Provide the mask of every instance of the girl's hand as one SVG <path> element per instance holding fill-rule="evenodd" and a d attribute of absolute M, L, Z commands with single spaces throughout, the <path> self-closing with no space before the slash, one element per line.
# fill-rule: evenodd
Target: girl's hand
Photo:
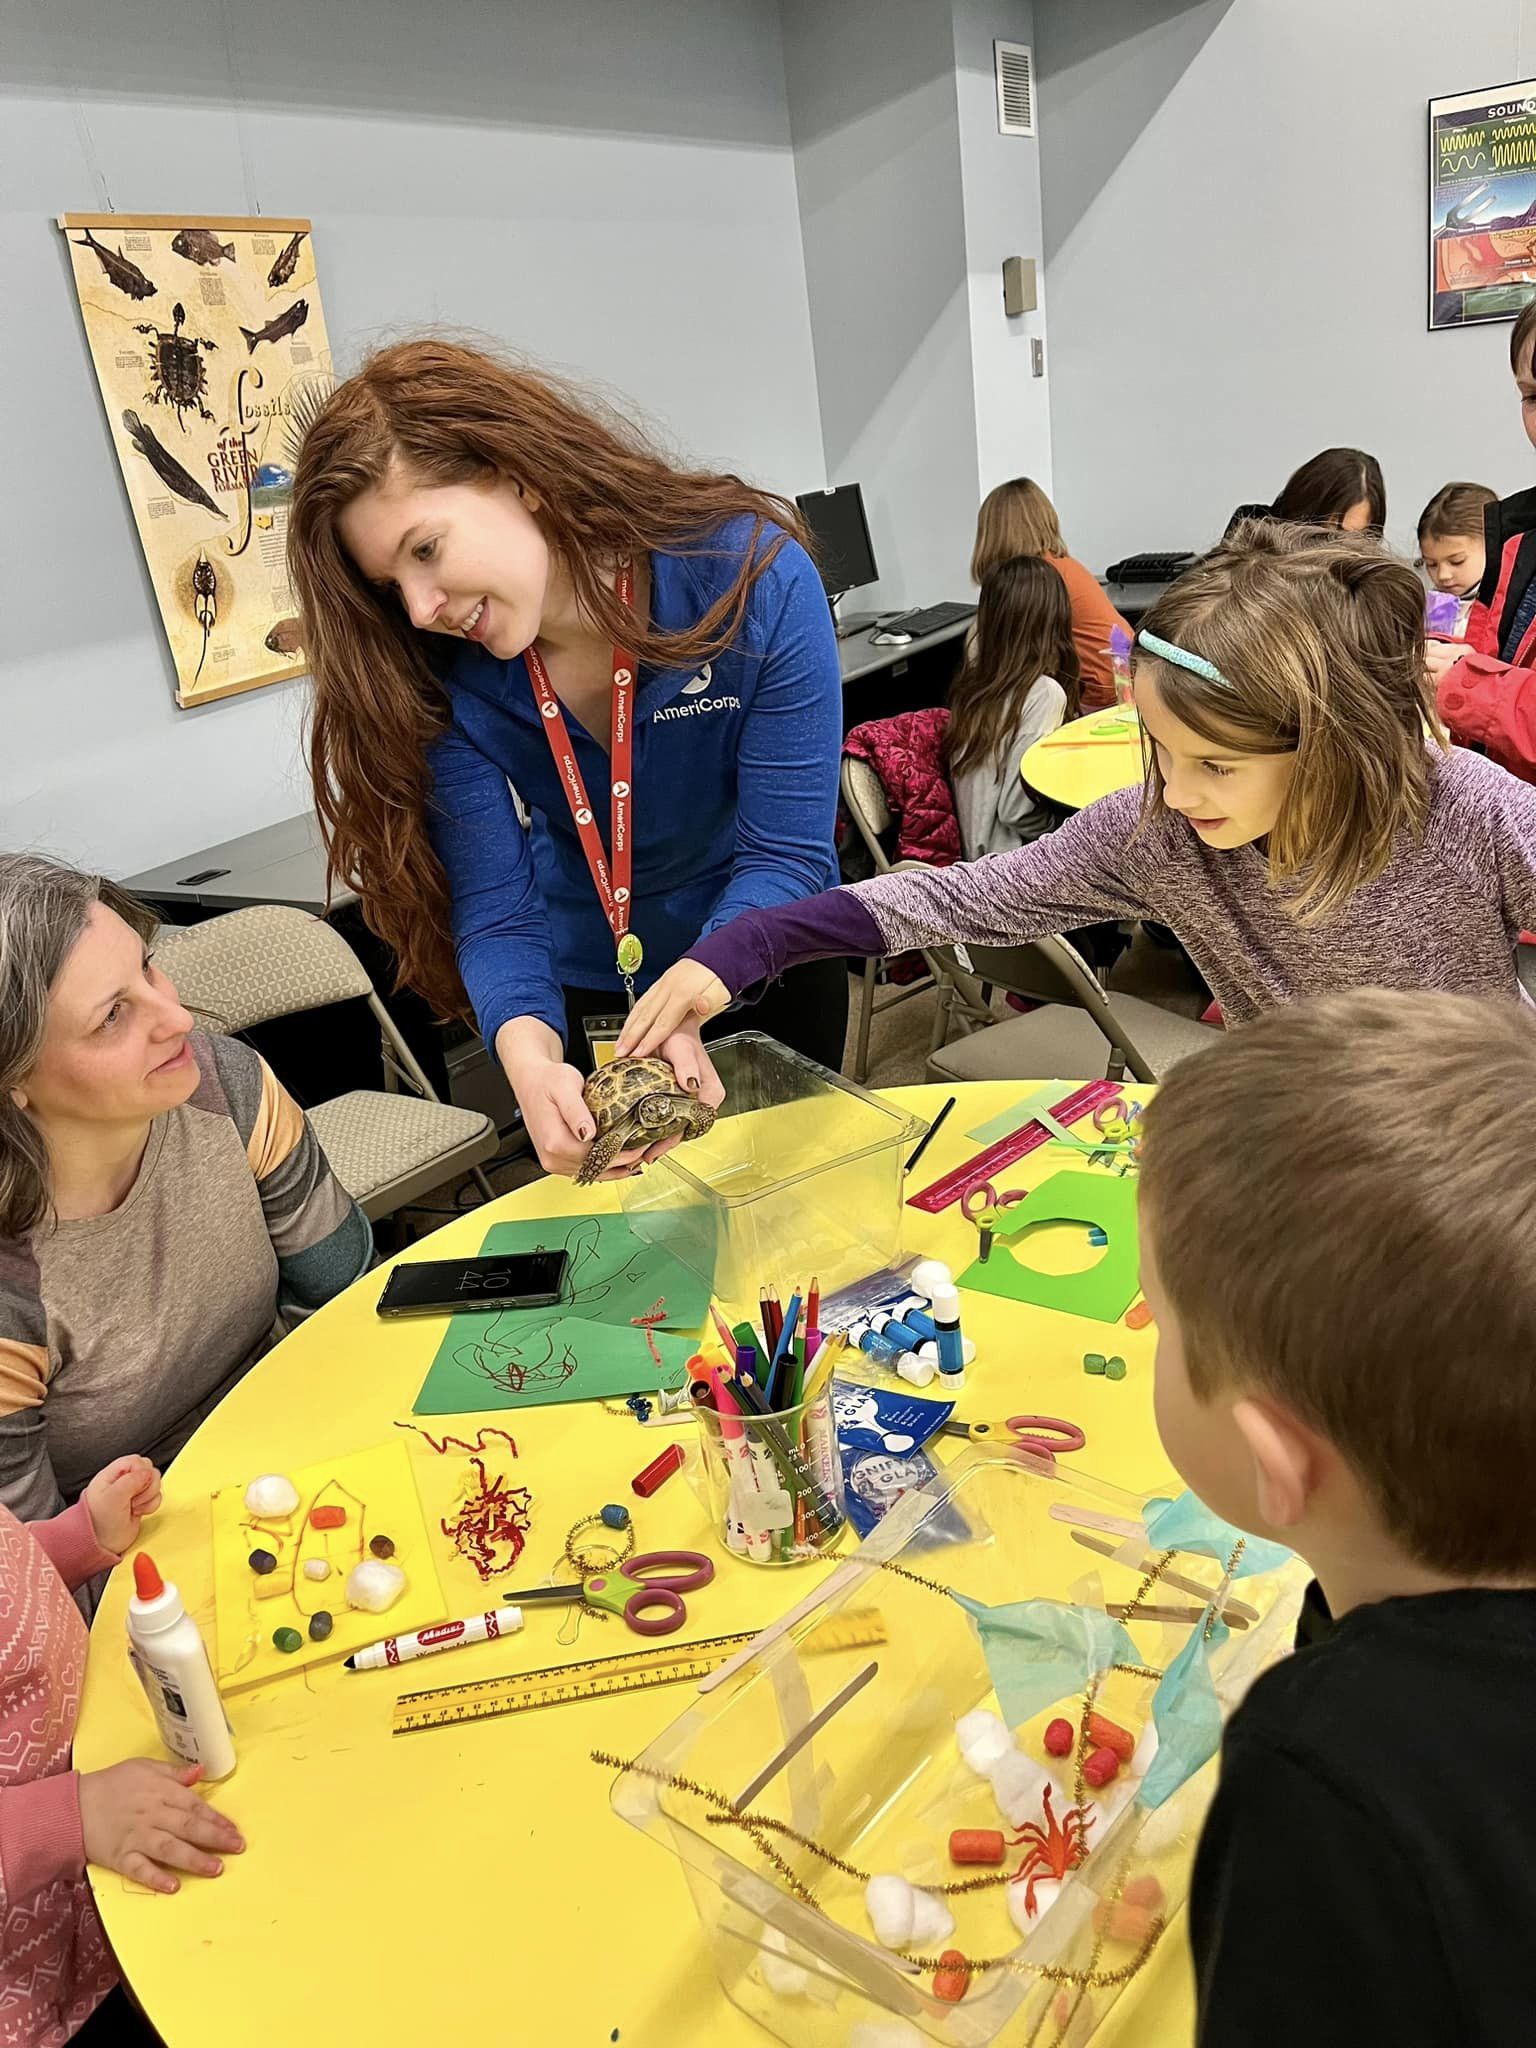
<path fill-rule="evenodd" d="M 122 1557 L 137 1540 L 142 1520 L 159 1510 L 161 1503 L 161 1474 L 146 1457 L 135 1455 L 121 1458 L 97 1474 L 84 1489 L 83 1497 L 99 1547 Z"/>
<path fill-rule="evenodd" d="M 161 1893 L 175 1893 L 181 1887 L 175 1869 L 213 1878 L 224 1869 L 218 1854 L 241 1854 L 246 1844 L 234 1824 L 209 1806 L 191 1789 L 203 1775 L 201 1765 L 181 1766 L 145 1759 L 132 1759 L 104 1769 L 79 1775 L 78 1793 L 84 1846 L 88 1859 Z"/>
<path fill-rule="evenodd" d="M 566 1060 L 558 1036 L 539 1020 L 527 1017 L 509 1021 L 497 1034 L 497 1050 L 542 1167 L 550 1174 L 572 1178 L 585 1162 L 597 1129 L 585 1101 L 583 1076 Z M 627 1177 L 651 1149 L 641 1145 L 619 1153 L 602 1180 Z"/>
<path fill-rule="evenodd" d="M 664 1050 L 664 1042 L 685 1031 L 696 1035 L 699 1025 L 727 1007 L 731 995 L 719 977 L 698 963 L 685 959 L 666 970 L 636 1004 L 625 1023 L 617 1045 L 618 1056 L 645 1055 Z"/>
<path fill-rule="evenodd" d="M 1436 687 L 1468 650 L 1465 643 L 1430 638 L 1425 641 L 1425 670 L 1429 682 Z"/>

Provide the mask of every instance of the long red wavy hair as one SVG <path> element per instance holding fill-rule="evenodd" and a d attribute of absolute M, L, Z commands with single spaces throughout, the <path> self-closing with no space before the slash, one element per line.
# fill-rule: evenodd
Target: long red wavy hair
<path fill-rule="evenodd" d="M 732 474 L 689 470 L 668 461 L 632 422 L 605 403 L 553 377 L 447 339 L 423 339 L 383 348 L 327 399 L 305 434 L 296 464 L 288 549 L 314 691 L 309 750 L 315 802 L 327 848 L 330 876 L 357 890 L 367 923 L 396 953 L 401 981 L 419 990 L 442 1016 L 468 1013 L 454 955 L 448 882 L 426 834 L 427 748 L 448 722 L 448 698 L 425 658 L 424 641 L 395 603 L 363 579 L 340 540 L 338 517 L 354 499 L 383 483 L 396 464 L 417 484 L 443 486 L 505 476 L 538 495 L 540 524 L 595 630 L 660 667 L 697 665 L 719 656 L 740 634 L 754 586 L 789 535 L 806 544 L 796 507 Z M 709 611 L 688 631 L 669 635 L 638 628 L 602 573 L 642 553 L 699 554 L 720 522 L 742 514 L 757 522 L 738 574 Z"/>

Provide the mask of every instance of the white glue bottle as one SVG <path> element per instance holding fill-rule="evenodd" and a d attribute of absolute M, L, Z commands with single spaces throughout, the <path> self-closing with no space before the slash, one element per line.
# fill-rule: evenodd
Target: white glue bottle
<path fill-rule="evenodd" d="M 145 1690 L 165 1748 L 182 1761 L 201 1765 L 207 1781 L 222 1780 L 234 1770 L 237 1756 L 202 1636 L 183 1606 L 176 1584 L 163 1581 L 151 1557 L 142 1551 L 134 1557 L 135 1594 L 128 1603 L 129 1657 Z"/>

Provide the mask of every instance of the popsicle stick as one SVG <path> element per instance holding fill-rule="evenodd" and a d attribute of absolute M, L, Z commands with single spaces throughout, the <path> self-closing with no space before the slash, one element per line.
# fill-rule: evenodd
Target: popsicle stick
<path fill-rule="evenodd" d="M 1217 1590 L 1172 1570 L 1164 1570 L 1159 1576 L 1159 1583 L 1175 1590 L 1187 1593 L 1208 1602 Z M 1259 1619 L 1258 1609 L 1234 1597 L 1229 1597 L 1223 1608 L 1222 1618 L 1230 1623 L 1238 1616 L 1244 1626 Z M 1089 1534 L 1074 1529 L 1072 1539 L 1106 1557 L 1119 1557 L 1118 1546 Z M 1138 1561 L 1133 1558 L 1123 1560 L 1130 1568 L 1139 1572 L 1151 1571 L 1157 1560 L 1148 1554 Z"/>
<path fill-rule="evenodd" d="M 878 1661 L 872 1661 L 858 1673 L 786 1743 L 750 1781 L 734 1801 L 737 1812 L 743 1811 L 778 1773 L 811 1739 L 830 1720 L 877 1675 Z"/>
<path fill-rule="evenodd" d="M 1050 1505 L 1048 1512 L 1051 1519 L 1077 1527 L 1099 1530 L 1131 1540 L 1147 1541 L 1145 1526 L 1141 1522 L 1110 1515 L 1102 1511 L 1079 1507 L 1063 1501 Z"/>
<path fill-rule="evenodd" d="M 1158 1605 L 1143 1605 L 1132 1609 L 1130 1603 L 1108 1603 L 1104 1611 L 1113 1618 L 1123 1621 L 1128 1616 L 1137 1621 L 1144 1620 L 1194 1625 L 1204 1621 L 1207 1610 L 1203 1607 L 1178 1607 Z M 1230 1608 L 1225 1610 L 1222 1617 L 1231 1628 L 1242 1630 L 1249 1626 L 1246 1619 Z"/>
<path fill-rule="evenodd" d="M 717 1669 L 705 1675 L 698 1683 L 699 1694 L 710 1693 L 735 1675 L 764 1650 L 793 1631 L 802 1621 L 874 1568 L 867 1558 L 851 1557 L 841 1561 L 825 1581 Z"/>

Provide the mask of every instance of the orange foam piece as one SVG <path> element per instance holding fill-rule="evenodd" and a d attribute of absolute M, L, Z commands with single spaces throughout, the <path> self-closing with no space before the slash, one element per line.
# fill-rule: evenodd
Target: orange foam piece
<path fill-rule="evenodd" d="M 346 1523 L 346 1511 L 338 1505 L 326 1505 L 311 1509 L 309 1517 L 310 1526 L 319 1530 L 341 1528 Z"/>

